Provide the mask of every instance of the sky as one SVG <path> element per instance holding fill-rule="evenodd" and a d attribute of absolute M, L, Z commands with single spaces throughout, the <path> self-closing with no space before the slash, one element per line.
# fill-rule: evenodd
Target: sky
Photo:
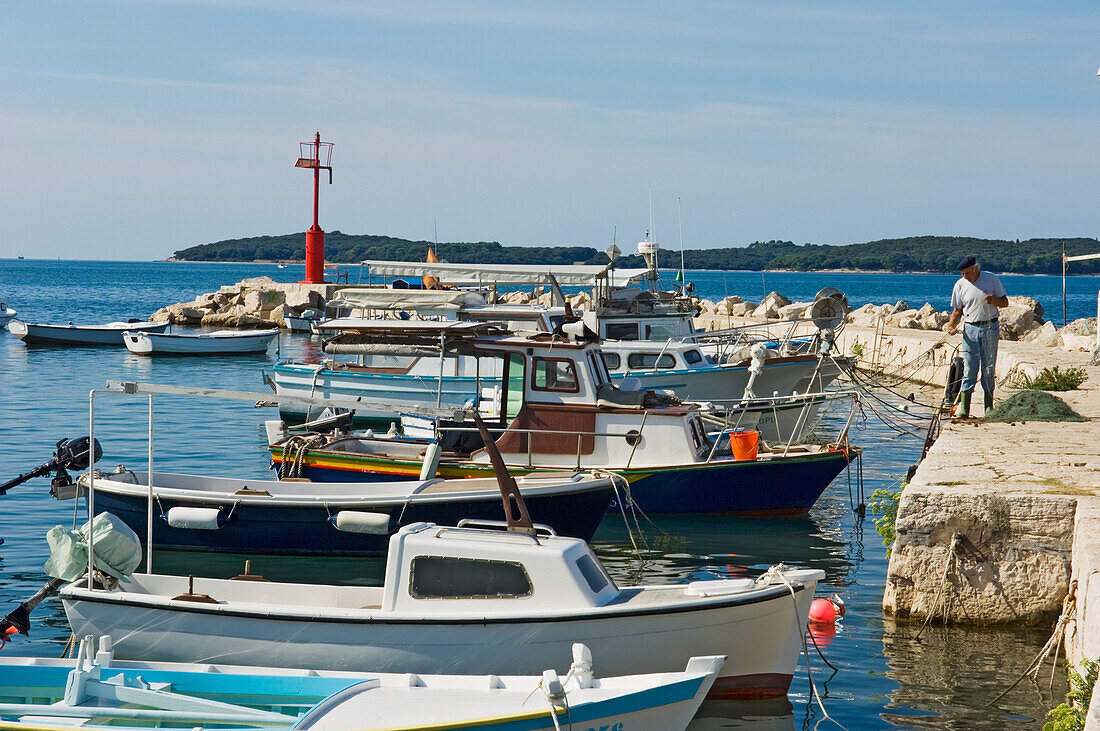
<path fill-rule="evenodd" d="M 692 1 L 559 2 L 308 0 L 8 0 L 0 24 L 0 124 L 5 144 L 0 171 L 0 257 L 158 260 L 189 246 L 230 238 L 304 231 L 312 220 L 312 174 L 293 167 L 299 144 L 317 132 L 333 144 L 333 184 L 321 186 L 320 224 L 326 230 L 442 241 L 498 241 L 506 245 L 608 245 L 613 238 L 629 253 L 649 228 L 664 248 L 741 246 L 760 239 L 839 244 L 926 234 L 1008 238 L 1095 236 L 1100 232 L 1100 10 L 1094 0 L 1075 2 Z"/>

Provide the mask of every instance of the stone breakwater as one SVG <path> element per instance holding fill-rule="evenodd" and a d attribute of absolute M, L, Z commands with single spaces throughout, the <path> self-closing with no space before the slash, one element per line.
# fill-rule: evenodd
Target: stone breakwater
<path fill-rule="evenodd" d="M 884 611 L 901 619 L 924 622 L 988 625 L 1035 625 L 1055 627 L 1062 616 L 1067 659 L 1072 663 L 1100 658 L 1100 367 L 1089 365 L 1086 353 L 1051 349 L 1042 365 L 1085 368 L 1089 378 L 1080 389 L 1056 394 L 1087 419 L 1084 423 L 1020 422 L 1012 423 L 948 422 L 901 494 L 883 601 Z M 1100 685 L 1093 698 L 1088 729 L 1100 730 Z M 1011 662 L 1025 664 L 1031 658 L 1013 658 Z"/>
<path fill-rule="evenodd" d="M 1043 319 L 1044 309 L 1038 301 L 1029 297 L 1009 297 L 1009 306 L 1001 309 L 999 315 L 1002 340 L 1033 342 L 1051 346 L 1068 344 L 1071 338 L 1062 336 L 1085 337 L 1095 334 L 1095 318 L 1079 322 L 1069 329 L 1062 331 Z M 771 292 L 758 304 L 733 295 L 718 301 L 700 300 L 699 321 L 709 330 L 727 327 L 728 317 L 758 321 L 803 319 L 809 317 L 813 302 L 792 302 L 779 292 Z M 904 301 L 879 305 L 867 304 L 848 312 L 846 318 L 847 323 L 860 327 L 874 328 L 883 327 L 905 330 L 929 330 L 942 331 L 948 322 L 950 311 L 938 311 L 928 302 L 915 309 Z"/>
<path fill-rule="evenodd" d="M 175 324 L 227 328 L 249 328 L 286 327 L 286 316 L 301 316 L 311 310 L 319 316 L 337 289 L 333 284 L 276 283 L 270 277 L 256 277 L 222 287 L 216 292 L 201 295 L 192 301 L 169 305 L 152 314 L 149 319 L 159 322 L 167 321 Z"/>

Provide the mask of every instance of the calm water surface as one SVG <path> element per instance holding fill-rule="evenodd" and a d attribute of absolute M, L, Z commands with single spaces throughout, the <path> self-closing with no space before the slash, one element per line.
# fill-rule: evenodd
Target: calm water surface
<path fill-rule="evenodd" d="M 806 518 L 766 520 L 705 516 L 645 520 L 642 556 L 635 555 L 621 519 L 606 518 L 596 537 L 596 549 L 619 581 L 661 582 L 755 574 L 778 562 L 818 567 L 828 575 L 819 595 L 836 591 L 845 598 L 849 611 L 832 636 L 817 638 L 823 652 L 839 670 L 834 674 L 811 647 L 810 669 L 829 715 L 845 728 L 1040 728 L 1046 710 L 1059 702 L 1066 689 L 1058 676 L 1053 693 L 1025 681 L 992 708 L 985 705 L 1016 679 L 1047 638 L 1048 630 L 995 631 L 932 627 L 916 641 L 917 627 L 889 622 L 880 611 L 887 564 L 886 551 L 870 519 L 859 520 L 850 508 L 858 499 L 858 481 L 842 473 Z M 262 371 L 281 358 L 317 358 L 318 345 L 305 336 L 284 336 L 266 357 L 152 359 L 132 355 L 122 348 L 27 348 L 6 331 L 0 331 L 0 481 L 48 460 L 58 439 L 87 434 L 89 391 L 112 379 L 263 391 Z M 92 323 L 148 315 L 159 308 L 255 275 L 293 282 L 303 275 L 300 266 L 281 270 L 272 265 L 22 261 L 0 260 L 0 296 L 29 321 Z M 231 476 L 269 476 L 262 421 L 275 417 L 274 411 L 234 402 L 157 397 L 155 424 L 156 469 Z M 34 479 L 0 497 L 0 616 L 42 586 L 47 548 L 43 535 L 50 527 L 83 522 L 74 502 L 57 502 L 48 495 L 49 480 Z M 764 290 L 778 290 L 795 300 L 808 299 L 826 285 L 846 291 L 853 305 L 904 299 L 915 307 L 927 300 L 944 309 L 954 277 L 929 275 L 769 274 L 741 273 L 691 273 L 700 294 L 715 300 L 727 292 L 757 301 Z M 787 700 L 755 704 L 707 703 L 692 728 L 802 729 L 834 727 L 811 700 L 809 674 L 802 664 Z M 869 411 L 852 440 L 864 447 L 864 493 L 893 484 L 919 456 L 921 439 L 903 424 L 886 425 Z M 145 397 L 98 397 L 95 432 L 105 449 L 101 468 L 121 463 L 144 470 L 147 427 Z M 3 653 L 58 655 L 69 634 L 60 603 L 50 599 L 35 611 L 31 638 L 19 636 Z M 1004 277 L 1009 293 L 1033 296 L 1060 315 L 1061 281 L 1052 277 Z M 1069 318 L 1094 315 L 1098 277 L 1071 278 Z M 333 579 L 374 583 L 380 577 L 379 561 L 328 566 Z M 319 567 L 286 560 L 252 568 L 268 575 L 316 580 Z M 158 569 L 185 572 L 195 568 L 191 557 L 157 554 Z M 235 557 L 203 565 L 204 572 L 227 575 L 239 573 L 243 561 Z"/>

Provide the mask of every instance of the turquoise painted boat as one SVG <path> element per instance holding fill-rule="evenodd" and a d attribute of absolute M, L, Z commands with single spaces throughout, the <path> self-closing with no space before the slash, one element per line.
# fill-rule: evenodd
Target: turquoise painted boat
<path fill-rule="evenodd" d="M 725 658 L 714 656 L 692 658 L 683 671 L 596 679 L 591 654 L 581 643 L 573 646 L 574 664 L 563 678 L 550 668 L 540 676 L 428 675 L 302 670 L 225 665 L 127 661 L 115 660 L 110 637 L 100 637 L 98 650 L 86 636 L 75 659 L 7 658 L 0 662 L 0 729 L 7 731 L 70 731 L 74 728 L 147 730 L 158 729 L 289 729 L 317 731 L 419 730 L 546 731 L 581 723 L 583 728 L 643 728 L 684 729 L 709 691 Z"/>

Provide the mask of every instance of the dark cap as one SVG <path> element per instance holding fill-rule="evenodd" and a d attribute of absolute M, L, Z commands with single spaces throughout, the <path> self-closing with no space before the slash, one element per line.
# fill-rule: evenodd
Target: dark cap
<path fill-rule="evenodd" d="M 967 269 L 977 264 L 976 258 L 973 256 L 967 256 L 960 261 L 957 267 L 957 270 L 960 271 Z"/>

